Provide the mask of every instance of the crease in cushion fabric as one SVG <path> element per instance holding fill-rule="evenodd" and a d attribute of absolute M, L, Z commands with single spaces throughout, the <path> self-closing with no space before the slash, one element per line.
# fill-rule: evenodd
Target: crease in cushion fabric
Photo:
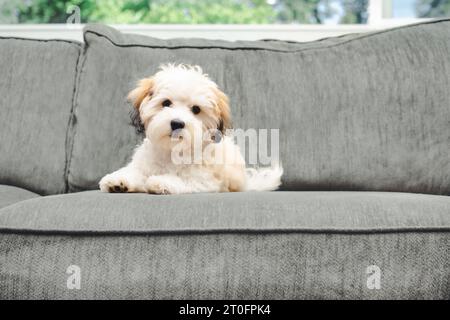
<path fill-rule="evenodd" d="M 70 170 L 70 165 L 72 157 L 74 138 L 76 131 L 76 123 L 77 119 L 75 114 L 76 106 L 78 100 L 77 97 L 79 92 L 79 88 L 81 73 L 85 59 L 84 51 L 86 46 L 83 43 L 83 51 L 80 55 L 76 67 L 76 72 L 75 85 L 73 89 L 72 103 L 71 112 L 66 133 L 66 141 L 65 150 L 66 154 L 65 171 L 64 170 L 65 178 L 65 193 L 69 192 L 69 187 L 68 178 Z"/>
<path fill-rule="evenodd" d="M 449 233 L 410 233 L 364 234 L 224 234 L 172 236 L 50 236 L 44 235 L 0 234 L 0 299 L 446 299 L 450 297 Z M 67 267 L 74 264 L 81 268 L 81 290 L 67 290 Z M 381 271 L 381 289 L 369 290 L 367 286 L 367 267 L 377 265 Z"/>
<path fill-rule="evenodd" d="M 4 185 L 0 185 L 0 209 L 2 208 L 21 201 L 34 198 L 39 197 L 39 195 L 30 191 L 20 188 L 17 187 Z"/>
<path fill-rule="evenodd" d="M 110 194 L 97 191 L 77 193 L 45 197 L 15 204 L 0 210 L 0 231 L 14 230 L 29 233 L 102 233 L 129 234 L 220 232 L 291 232 L 299 231 L 314 232 L 399 232 L 419 230 L 424 231 L 450 231 L 450 197 L 442 196 L 399 193 L 361 192 L 262 192 L 183 195 L 162 196 L 142 194 Z"/>
<path fill-rule="evenodd" d="M 97 188 L 97 183 L 103 175 L 121 167 L 130 159 L 133 149 L 141 140 L 129 123 L 130 106 L 126 104 L 125 97 L 138 79 L 153 74 L 162 62 L 181 62 L 201 65 L 230 97 L 235 128 L 280 129 L 280 155 L 285 171 L 282 188 L 294 190 L 365 190 L 411 192 L 450 195 L 450 117 L 448 89 L 450 85 L 450 19 L 442 20 L 363 35 L 349 35 L 308 43 L 296 43 L 279 41 L 233 42 L 192 39 L 161 40 L 143 36 L 122 34 L 107 26 L 88 26 L 85 30 L 86 52 L 75 113 L 77 120 L 68 180 L 70 192 Z"/>
<path fill-rule="evenodd" d="M 0 37 L 0 94 L 2 98 L 0 102 L 0 183 L 22 187 L 37 193 L 46 195 L 66 192 L 67 185 L 66 166 L 66 145 L 68 125 L 71 114 L 78 60 L 81 54 L 81 43 L 62 40 L 41 40 Z"/>

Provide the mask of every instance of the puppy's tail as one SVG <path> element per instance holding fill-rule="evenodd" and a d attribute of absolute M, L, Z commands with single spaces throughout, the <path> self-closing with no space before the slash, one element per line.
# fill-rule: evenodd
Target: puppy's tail
<path fill-rule="evenodd" d="M 283 169 L 281 164 L 277 164 L 270 167 L 258 168 L 246 168 L 247 183 L 246 184 L 246 191 L 270 191 L 278 189 L 281 184 L 281 177 L 283 173 Z"/>

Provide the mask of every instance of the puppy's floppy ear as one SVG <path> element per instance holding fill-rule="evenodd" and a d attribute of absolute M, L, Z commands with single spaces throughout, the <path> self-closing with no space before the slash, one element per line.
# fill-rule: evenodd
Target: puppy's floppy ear
<path fill-rule="evenodd" d="M 140 107 L 145 97 L 149 96 L 151 97 L 153 93 L 154 79 L 152 78 L 144 78 L 138 82 L 137 87 L 130 92 L 127 97 L 128 101 L 133 104 L 133 109 L 130 113 L 131 123 L 135 127 L 137 132 L 141 133 L 145 130 L 140 115 Z"/>
<path fill-rule="evenodd" d="M 228 97 L 220 90 L 215 88 L 214 92 L 216 96 L 216 104 L 218 109 L 219 115 L 219 121 L 218 130 L 222 132 L 223 133 L 225 133 L 226 129 L 232 128 L 231 127 L 231 117 Z"/>
<path fill-rule="evenodd" d="M 146 96 L 151 96 L 153 93 L 154 79 L 152 78 L 145 78 L 143 79 L 142 79 L 138 82 L 138 86 L 134 89 L 128 94 L 128 101 L 132 102 L 135 109 L 139 110 L 140 106 L 142 102 Z"/>

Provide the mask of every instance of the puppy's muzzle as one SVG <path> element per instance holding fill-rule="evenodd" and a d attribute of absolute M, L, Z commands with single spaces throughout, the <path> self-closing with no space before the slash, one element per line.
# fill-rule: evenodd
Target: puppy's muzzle
<path fill-rule="evenodd" d="M 172 131 L 179 130 L 179 129 L 183 129 L 185 126 L 185 122 L 181 120 L 177 119 L 175 119 L 170 122 L 170 123 Z"/>

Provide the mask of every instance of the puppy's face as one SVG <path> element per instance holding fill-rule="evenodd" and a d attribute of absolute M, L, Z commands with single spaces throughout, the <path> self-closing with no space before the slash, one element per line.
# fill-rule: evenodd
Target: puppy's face
<path fill-rule="evenodd" d="M 129 97 L 139 115 L 141 123 L 144 125 L 146 137 L 150 139 L 153 144 L 164 149 L 171 149 L 176 144 L 182 143 L 186 148 L 192 145 L 194 139 L 201 138 L 209 132 L 226 130 L 230 125 L 230 113 L 227 97 L 207 75 L 203 74 L 201 68 L 197 66 L 176 65 L 167 65 L 161 67 L 160 71 L 150 78 L 142 79 L 139 83 L 137 88 L 130 92 Z"/>

